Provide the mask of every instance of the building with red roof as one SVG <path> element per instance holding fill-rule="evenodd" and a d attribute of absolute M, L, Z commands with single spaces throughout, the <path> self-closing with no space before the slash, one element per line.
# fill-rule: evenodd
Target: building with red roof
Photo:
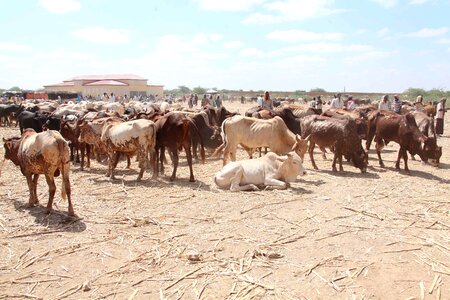
<path fill-rule="evenodd" d="M 87 75 L 77 76 L 59 83 L 55 84 L 44 85 L 44 88 L 47 93 L 75 93 L 84 96 L 93 96 L 102 95 L 105 93 L 109 94 L 113 93 L 117 96 L 125 96 L 132 97 L 141 95 L 144 96 L 157 95 L 162 98 L 164 85 L 149 85 L 146 79 L 137 75 L 131 74 L 109 74 L 107 75 Z"/>

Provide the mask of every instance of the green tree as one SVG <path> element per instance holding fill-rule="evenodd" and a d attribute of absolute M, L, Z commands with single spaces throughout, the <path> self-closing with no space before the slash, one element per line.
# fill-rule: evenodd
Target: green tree
<path fill-rule="evenodd" d="M 417 97 L 417 96 L 421 95 L 424 97 L 428 96 L 427 95 L 427 93 L 424 89 L 418 88 L 413 88 L 411 87 L 404 91 L 403 94 L 404 96 L 411 100 L 415 100 Z"/>
<path fill-rule="evenodd" d="M 326 93 L 326 90 L 322 88 L 316 87 L 317 88 L 310 89 L 310 92 L 322 93 Z"/>
<path fill-rule="evenodd" d="M 203 94 L 205 94 L 207 90 L 208 89 L 199 86 L 194 88 L 193 88 L 192 92 L 198 95 Z"/>
<path fill-rule="evenodd" d="M 7 90 L 12 91 L 22 91 L 22 89 L 21 88 L 17 86 L 14 86 L 9 89 Z"/>
<path fill-rule="evenodd" d="M 191 93 L 190 87 L 189 89 L 187 86 L 185 86 L 181 85 L 183 86 L 178 86 L 178 89 L 181 94 L 187 94 Z"/>

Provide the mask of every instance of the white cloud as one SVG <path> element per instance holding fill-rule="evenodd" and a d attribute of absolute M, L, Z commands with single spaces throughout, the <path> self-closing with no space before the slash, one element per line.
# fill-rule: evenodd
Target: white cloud
<path fill-rule="evenodd" d="M 378 35 L 376 36 L 381 38 L 386 36 L 388 35 L 390 31 L 389 28 L 385 27 L 386 28 L 383 28 L 379 30 L 375 33 Z"/>
<path fill-rule="evenodd" d="M 358 63 L 369 60 L 376 59 L 387 58 L 399 52 L 395 51 L 377 51 L 375 50 L 373 51 L 366 52 L 355 56 L 345 58 L 344 60 L 349 63 Z"/>
<path fill-rule="evenodd" d="M 79 10 L 81 6 L 80 2 L 75 0 L 40 0 L 40 5 L 46 9 L 48 11 L 52 13 L 62 14 L 71 12 Z"/>
<path fill-rule="evenodd" d="M 345 45 L 337 43 L 330 43 L 322 42 L 320 43 L 315 43 L 305 44 L 289 47 L 279 49 L 280 52 L 302 52 L 323 53 L 327 53 L 348 52 L 368 52 L 373 51 L 373 47 L 369 45 L 355 44 L 345 44 Z"/>
<path fill-rule="evenodd" d="M 385 8 L 391 8 L 397 5 L 398 1 L 396 0 L 371 0 L 373 1 Z"/>
<path fill-rule="evenodd" d="M 293 29 L 295 30 L 276 31 L 269 33 L 267 36 L 268 39 L 294 42 L 299 41 L 318 41 L 322 40 L 333 41 L 339 40 L 343 37 L 341 33 L 331 32 L 314 32 L 302 30 L 298 29 L 299 30 Z"/>
<path fill-rule="evenodd" d="M 431 0 L 412 0 L 408 3 L 411 5 L 419 5 L 424 4 L 430 1 Z"/>
<path fill-rule="evenodd" d="M 71 35 L 80 39 L 85 40 L 90 42 L 106 44 L 125 44 L 129 42 L 129 31 L 124 29 L 109 29 L 102 27 L 93 27 L 91 28 L 85 28 L 77 30 L 72 32 Z"/>
<path fill-rule="evenodd" d="M 32 49 L 31 47 L 27 45 L 19 44 L 11 42 L 0 42 L 0 50 L 13 51 L 22 52 L 31 51 Z"/>
<path fill-rule="evenodd" d="M 194 2 L 198 3 L 201 8 L 205 10 L 216 11 L 243 11 L 248 10 L 254 6 L 262 3 L 266 0 L 208 0 L 194 0 Z"/>
<path fill-rule="evenodd" d="M 242 22 L 246 24 L 268 24 L 292 21 L 300 21 L 325 16 L 346 11 L 341 9 L 335 9 L 331 8 L 334 3 L 334 0 L 316 0 L 312 1 L 308 0 L 286 0 L 282 1 L 276 1 L 265 4 L 263 6 L 267 13 L 254 13 L 249 16 Z"/>
<path fill-rule="evenodd" d="M 233 49 L 240 48 L 242 47 L 244 43 L 242 41 L 234 40 L 236 41 L 231 41 L 224 43 L 224 47 L 226 48 Z"/>
<path fill-rule="evenodd" d="M 203 33 L 197 33 L 199 34 L 195 34 L 192 38 L 192 42 L 194 43 L 201 44 L 206 44 L 210 42 L 216 42 L 222 39 L 224 37 L 220 34 L 212 33 L 213 34 Z"/>
<path fill-rule="evenodd" d="M 442 27 L 440 28 L 424 28 L 418 31 L 407 34 L 407 36 L 414 37 L 422 38 L 435 37 L 440 36 L 447 33 L 449 30 L 449 28 L 447 27 Z"/>
<path fill-rule="evenodd" d="M 254 57 L 261 58 L 267 55 L 266 54 L 266 53 L 258 49 L 254 48 L 244 48 L 246 49 L 242 49 L 239 54 L 244 57 Z"/>
<path fill-rule="evenodd" d="M 450 38 L 442 38 L 438 40 L 438 43 L 441 44 L 450 44 Z"/>

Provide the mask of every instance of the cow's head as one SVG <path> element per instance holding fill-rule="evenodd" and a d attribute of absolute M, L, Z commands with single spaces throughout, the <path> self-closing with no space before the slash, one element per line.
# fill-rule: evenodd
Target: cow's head
<path fill-rule="evenodd" d="M 419 155 L 423 161 L 427 161 L 428 159 L 432 159 L 435 161 L 439 161 L 440 158 L 442 154 L 442 149 L 438 150 L 438 145 L 437 147 L 436 139 L 433 137 L 428 137 L 424 136 L 420 138 L 420 142 L 418 151 L 417 151 Z"/>
<path fill-rule="evenodd" d="M 357 151 L 353 152 L 351 159 L 353 162 L 353 164 L 355 167 L 360 169 L 362 173 L 365 173 L 367 171 L 368 161 L 368 152 L 364 151 L 362 148 Z"/>
<path fill-rule="evenodd" d="M 3 138 L 5 153 L 4 158 L 7 159 L 11 160 L 15 165 L 19 165 L 21 163 L 20 162 L 18 158 L 18 151 L 20 144 L 21 138 L 19 137 L 12 137 L 14 138 L 9 138 L 7 139 Z"/>
<path fill-rule="evenodd" d="M 214 126 L 213 129 L 214 130 L 212 135 L 210 139 L 211 141 L 212 147 L 217 147 L 221 145 L 223 141 L 220 130 L 218 127 Z"/>
<path fill-rule="evenodd" d="M 308 142 L 310 139 L 311 135 L 310 135 L 303 139 L 298 135 L 296 135 L 295 138 L 296 140 L 291 150 L 292 151 L 294 151 L 302 160 L 303 162 L 304 155 L 306 152 L 308 148 Z"/>
<path fill-rule="evenodd" d="M 284 156 L 279 157 L 276 159 L 282 162 L 278 170 L 279 175 L 281 179 L 287 183 L 295 181 L 298 175 L 306 175 L 306 172 L 302 164 L 302 160 L 295 152 L 291 152 Z"/>

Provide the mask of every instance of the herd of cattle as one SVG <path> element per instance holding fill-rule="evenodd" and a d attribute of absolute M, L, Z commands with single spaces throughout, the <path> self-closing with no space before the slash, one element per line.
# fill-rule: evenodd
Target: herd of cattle
<path fill-rule="evenodd" d="M 223 151 L 223 168 L 215 176 L 215 182 L 219 187 L 237 191 L 257 188 L 262 185 L 283 189 L 298 176 L 305 174 L 302 164 L 307 151 L 313 167 L 317 169 L 313 154 L 315 146 L 319 147 L 325 158 L 327 147 L 334 155 L 331 169 L 337 172 L 336 163 L 339 163 L 339 171 L 343 171 L 342 156 L 362 172 L 367 172 L 368 151 L 374 139 L 380 166 L 384 166 L 380 153 L 385 144 L 394 141 L 400 145 L 396 166 L 397 170 L 403 157 L 405 171 L 409 173 L 407 152 L 437 166 L 443 150 L 438 146 L 432 117 L 422 112 L 408 112 L 401 114 L 378 110 L 369 105 L 358 106 L 354 111 L 328 110 L 322 113 L 310 107 L 286 103 L 271 110 L 256 107 L 248 110 L 244 116 L 228 111 L 225 107 L 215 108 L 207 106 L 197 110 L 177 109 L 170 108 L 167 102 L 155 103 L 130 102 L 125 104 L 116 103 L 88 102 L 61 104 L 54 102 L 26 102 L 18 104 L 0 104 L 0 123 L 6 126 L 19 125 L 21 137 L 3 138 L 6 157 L 20 167 L 22 174 L 26 177 L 30 193 L 29 205 L 38 204 L 36 189 L 39 175 L 44 173 L 49 189 L 47 212 L 51 211 L 56 188 L 54 178 L 61 173 L 63 181 L 62 196 L 69 200 L 69 215 L 73 215 L 69 180 L 70 160 L 79 161 L 81 170 L 90 167 L 91 154 L 100 161 L 106 157 L 108 161 L 107 176 L 114 180 L 115 169 L 121 156 L 126 156 L 130 168 L 130 158 L 136 154 L 139 165 L 137 181 L 141 180 L 146 169 L 151 167 L 154 177 L 164 170 L 165 152 L 167 147 L 173 166 L 171 181 L 175 180 L 179 159 L 179 152 L 184 148 L 190 172 L 190 182 L 194 181 L 192 158 L 198 160 L 198 148 L 200 148 L 200 160 L 205 161 L 205 147 L 215 151 L 211 156 L 218 156 Z M 236 161 L 236 152 L 239 145 L 251 156 L 259 148 L 260 158 Z M 261 157 L 261 148 L 272 151 Z M 366 139 L 365 150 L 361 142 Z M 227 165 L 229 156 L 233 162 Z"/>

